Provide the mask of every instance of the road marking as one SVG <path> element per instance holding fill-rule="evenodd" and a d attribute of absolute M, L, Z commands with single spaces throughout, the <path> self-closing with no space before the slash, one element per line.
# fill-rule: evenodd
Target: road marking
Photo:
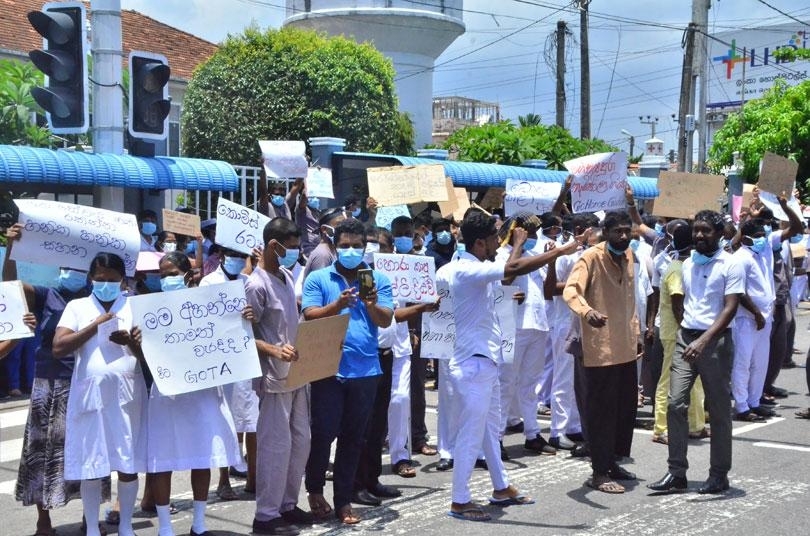
<path fill-rule="evenodd" d="M 27 423 L 28 408 L 0 413 L 0 429 L 6 429 L 18 426 L 23 426 Z"/>
<path fill-rule="evenodd" d="M 807 447 L 795 445 L 790 445 L 782 443 L 778 443 L 770 442 L 764 441 L 766 442 L 755 442 L 751 444 L 755 447 L 772 448 L 776 449 L 789 450 L 793 450 L 801 452 L 810 452 L 810 447 Z"/>
<path fill-rule="evenodd" d="M 740 435 L 763 427 L 780 422 L 786 420 L 782 417 L 773 417 L 763 422 L 757 423 L 753 423 L 746 425 L 733 429 L 732 434 L 734 436 Z"/>
<path fill-rule="evenodd" d="M 22 438 L 0 441 L 0 463 L 4 463 L 19 460 L 22 450 L 24 439 Z"/>

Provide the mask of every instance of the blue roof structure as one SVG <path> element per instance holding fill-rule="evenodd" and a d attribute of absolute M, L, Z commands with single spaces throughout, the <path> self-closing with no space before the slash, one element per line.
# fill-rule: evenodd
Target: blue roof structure
<path fill-rule="evenodd" d="M 513 179 L 537 182 L 554 182 L 563 183 L 568 175 L 568 171 L 561 171 L 528 167 L 495 164 L 434 159 L 430 158 L 366 153 L 337 152 L 333 155 L 349 158 L 381 160 L 391 165 L 411 165 L 442 164 L 447 175 L 452 179 L 454 186 L 469 188 L 505 187 L 507 179 Z M 639 199 L 652 199 L 658 196 L 657 179 L 644 177 L 628 176 L 628 181 L 633 189 L 635 197 Z"/>
<path fill-rule="evenodd" d="M 148 189 L 177 189 L 223 191 L 236 191 L 239 187 L 239 179 L 233 167 L 224 161 L 173 157 L 144 158 L 126 155 L 99 154 L 18 146 L 0 145 L 0 182 L 62 185 L 122 187 Z"/>

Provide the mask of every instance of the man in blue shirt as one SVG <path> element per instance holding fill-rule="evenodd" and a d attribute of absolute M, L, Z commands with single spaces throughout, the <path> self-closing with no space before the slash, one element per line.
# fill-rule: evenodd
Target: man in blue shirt
<path fill-rule="evenodd" d="M 362 260 L 366 245 L 366 239 L 363 223 L 354 219 L 347 219 L 334 228 L 334 242 L 338 258 L 330 267 L 310 273 L 304 283 L 302 309 L 305 319 L 309 320 L 349 313 L 350 318 L 343 346 L 343 351 L 337 375 L 311 383 L 311 449 L 306 471 L 305 485 L 313 514 L 317 517 L 325 517 L 331 510 L 323 495 L 331 443 L 337 438 L 333 483 L 334 495 L 334 509 L 337 517 L 345 524 L 356 524 L 361 520 L 353 511 L 350 503 L 353 492 L 353 482 L 368 420 L 370 416 L 381 371 L 378 353 L 377 330 L 390 326 L 393 316 L 393 302 L 390 282 L 385 275 L 373 271 L 374 287 L 366 297 L 359 298 L 358 269 L 369 267 Z"/>

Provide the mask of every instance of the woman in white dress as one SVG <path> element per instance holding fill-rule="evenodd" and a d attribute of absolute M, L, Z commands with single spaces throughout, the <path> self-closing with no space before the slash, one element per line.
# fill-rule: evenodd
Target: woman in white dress
<path fill-rule="evenodd" d="M 146 435 L 144 430 L 146 390 L 140 364 L 140 330 L 132 325 L 132 315 L 127 299 L 121 294 L 125 272 L 124 261 L 115 254 L 100 253 L 92 261 L 88 275 L 92 283 L 92 295 L 68 302 L 55 331 L 52 350 L 56 358 L 74 354 L 75 360 L 67 409 L 64 472 L 65 480 L 79 480 L 88 536 L 100 536 L 98 521 L 102 494 L 102 478 L 110 476 L 112 471 L 118 471 L 118 495 L 121 507 L 118 535 L 133 536 L 131 520 L 138 489 L 137 473 L 146 471 Z"/>
<path fill-rule="evenodd" d="M 194 509 L 190 536 L 208 535 L 205 525 L 205 512 L 211 476 L 210 467 L 225 467 L 234 465 L 241 459 L 241 455 L 232 418 L 220 388 L 211 388 L 173 396 L 160 395 L 156 385 L 152 385 L 148 403 L 147 471 L 151 474 L 153 495 L 159 520 L 159 536 L 174 536 L 170 515 L 171 471 L 191 470 L 191 481 Z M 161 290 L 165 292 L 187 288 L 193 277 L 191 263 L 185 254 L 178 252 L 169 252 L 160 261 Z M 249 308 L 242 312 L 247 318 L 253 318 Z"/>

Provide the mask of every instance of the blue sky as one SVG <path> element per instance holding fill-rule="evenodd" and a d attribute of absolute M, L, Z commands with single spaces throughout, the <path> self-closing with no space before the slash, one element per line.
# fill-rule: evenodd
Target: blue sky
<path fill-rule="evenodd" d="M 546 63 L 544 51 L 547 39 L 553 34 L 558 20 L 565 20 L 572 34 L 568 44 L 566 126 L 577 136 L 579 132 L 579 15 L 562 0 L 466 0 L 464 4 L 467 32 L 455 41 L 437 61 L 434 77 L 434 96 L 460 95 L 500 103 L 503 117 L 513 118 L 530 112 L 540 114 L 545 123 L 554 123 L 555 80 L 552 68 Z M 657 135 L 664 140 L 666 150 L 673 148 L 676 125 L 670 117 L 677 112 L 683 52 L 681 46 L 683 31 L 691 17 L 691 0 L 592 0 L 590 8 L 591 134 L 629 150 L 628 138 L 620 132 L 623 128 L 636 136 L 636 154 L 650 132 L 650 126 L 640 123 L 639 116 L 658 116 Z M 122 0 L 122 9 L 132 9 L 213 42 L 220 42 L 229 34 L 238 34 L 248 25 L 277 28 L 285 18 L 284 0 Z M 713 0 L 709 16 L 710 33 L 753 27 L 796 22 L 758 0 Z M 782 0 L 766 0 L 768 4 L 810 25 L 810 5 Z"/>

